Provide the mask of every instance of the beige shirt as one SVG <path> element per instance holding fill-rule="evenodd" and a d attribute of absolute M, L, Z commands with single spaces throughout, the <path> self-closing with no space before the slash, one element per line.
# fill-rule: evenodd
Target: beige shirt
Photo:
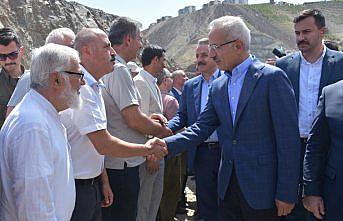
<path fill-rule="evenodd" d="M 114 66 L 114 71 L 106 75 L 102 78 L 105 88 L 103 91 L 103 98 L 105 102 L 107 121 L 107 127 L 109 132 L 114 136 L 127 142 L 138 143 L 142 144 L 146 142 L 146 136 L 130 128 L 129 127 L 121 115 L 121 111 L 127 107 L 134 105 L 140 105 L 140 96 L 138 91 L 134 84 L 129 70 L 125 61 L 118 55 L 116 57 L 116 63 Z M 137 157 L 123 158 L 111 157 L 105 156 L 105 167 L 111 169 L 124 169 L 124 162 L 126 162 L 128 167 L 132 167 L 140 165 L 145 161 L 145 157 Z"/>
<path fill-rule="evenodd" d="M 141 108 L 142 112 L 149 116 L 154 113 L 159 114 L 163 114 L 163 107 L 161 93 L 156 83 L 156 78 L 151 75 L 151 74 L 144 70 L 141 70 L 139 74 L 134 78 L 134 82 L 141 96 Z"/>

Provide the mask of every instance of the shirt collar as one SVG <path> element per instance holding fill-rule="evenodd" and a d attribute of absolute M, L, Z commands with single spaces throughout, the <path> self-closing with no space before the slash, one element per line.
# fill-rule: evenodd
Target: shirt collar
<path fill-rule="evenodd" d="M 116 60 L 121 63 L 125 65 L 126 66 L 127 66 L 127 62 L 120 56 L 117 54 L 115 57 Z"/>
<path fill-rule="evenodd" d="M 42 106 L 45 111 L 46 111 L 51 115 L 57 117 L 55 118 L 59 118 L 59 116 L 57 110 L 52 104 L 50 101 L 49 101 L 43 96 L 35 90 L 33 89 L 31 89 L 29 93 L 30 93 L 34 100 L 36 101 L 38 105 Z"/>
<path fill-rule="evenodd" d="M 100 87 L 99 86 L 103 87 L 105 86 L 101 80 L 97 81 L 96 80 L 82 65 L 80 65 L 82 70 L 84 74 L 84 78 L 86 82 L 86 84 L 90 85 L 91 87 L 96 86 Z"/>
<path fill-rule="evenodd" d="M 220 73 L 219 69 L 216 69 L 215 71 L 208 81 L 206 81 L 206 80 L 203 75 L 204 74 L 201 75 L 202 79 L 202 81 L 208 82 L 210 84 L 216 79 L 219 77 L 220 77 Z"/>
<path fill-rule="evenodd" d="M 225 74 L 231 78 L 232 78 L 232 81 L 234 81 L 236 80 L 247 72 L 250 66 L 253 62 L 253 58 L 251 55 L 247 58 L 241 63 L 232 70 L 232 74 L 225 72 Z"/>
<path fill-rule="evenodd" d="M 310 64 L 314 65 L 312 64 L 317 64 L 322 61 L 325 55 L 326 51 L 326 47 L 327 46 L 323 45 L 323 51 L 320 57 L 313 63 L 308 62 L 303 56 L 301 51 L 300 50 L 301 61 L 303 64 L 312 65 Z"/>
<path fill-rule="evenodd" d="M 181 91 L 174 87 L 173 87 L 180 96 L 182 93 Z"/>
<path fill-rule="evenodd" d="M 152 75 L 148 72 L 146 70 L 142 69 L 139 74 L 149 81 L 150 82 L 154 84 L 158 83 L 157 82 L 157 79 Z"/>

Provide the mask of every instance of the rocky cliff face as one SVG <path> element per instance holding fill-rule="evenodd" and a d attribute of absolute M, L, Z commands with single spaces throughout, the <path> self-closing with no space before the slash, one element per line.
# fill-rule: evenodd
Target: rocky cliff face
<path fill-rule="evenodd" d="M 208 36 L 208 24 L 214 19 L 226 15 L 241 16 L 246 22 L 251 30 L 252 38 L 251 53 L 262 60 L 273 56 L 271 52 L 274 47 L 281 46 L 291 50 L 296 48 L 294 37 L 292 19 L 299 11 L 308 8 L 317 8 L 321 10 L 326 17 L 327 23 L 329 30 L 328 38 L 341 42 L 341 48 L 343 44 L 343 16 L 343 1 L 331 2 L 311 3 L 303 5 L 271 5 L 267 4 L 251 5 L 242 5 L 222 4 L 210 6 L 196 11 L 192 13 L 172 18 L 152 26 L 144 32 L 144 36 L 150 43 L 157 44 L 167 49 L 170 65 L 174 65 L 179 64 L 179 67 L 190 70 L 194 69 L 194 65 L 195 57 L 194 52 L 198 39 Z M 30 61 L 30 56 L 32 49 L 43 45 L 47 34 L 53 29 L 60 27 L 69 27 L 75 32 L 79 31 L 82 27 L 98 27 L 107 31 L 112 22 L 117 16 L 108 14 L 100 10 L 95 9 L 73 2 L 68 2 L 64 0 L 0 0 L 0 27 L 9 26 L 14 28 L 21 37 L 25 50 L 24 63 L 27 68 Z"/>
<path fill-rule="evenodd" d="M 74 2 L 68 2 L 64 0 L 0 0 L 0 27 L 4 27 L 7 26 L 12 27 L 17 31 L 21 38 L 25 49 L 24 63 L 27 68 L 28 66 L 32 49 L 43 45 L 47 34 L 53 29 L 61 27 L 67 27 L 76 32 L 85 27 L 98 27 L 104 30 L 108 29 L 112 22 L 117 16 L 111 15 L 99 10 L 90 8 Z"/>

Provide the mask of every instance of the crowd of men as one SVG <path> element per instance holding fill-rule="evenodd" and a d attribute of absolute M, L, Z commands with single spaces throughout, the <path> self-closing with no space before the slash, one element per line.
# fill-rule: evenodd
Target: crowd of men
<path fill-rule="evenodd" d="M 171 73 L 166 69 L 166 50 L 154 44 L 142 48 L 140 27 L 138 23 L 126 17 L 117 17 L 107 34 L 98 28 L 84 28 L 76 34 L 68 28 L 56 28 L 47 36 L 45 45 L 33 51 L 30 70 L 25 70 L 21 63 L 24 50 L 19 37 L 12 28 L 0 28 L 0 125 L 0 220 L 9 221 L 39 220 L 84 221 L 172 221 L 177 211 L 185 211 L 184 191 L 188 174 L 195 174 L 197 203 L 197 218 L 207 221 L 272 221 L 276 220 L 303 221 L 319 220 L 338 221 L 343 219 L 341 204 L 343 197 L 343 123 L 343 72 L 343 53 L 329 49 L 322 43 L 326 30 L 324 14 L 314 8 L 300 12 L 294 19 L 294 30 L 298 51 L 276 60 L 275 65 L 266 64 L 250 54 L 251 34 L 243 19 L 235 16 L 223 16 L 210 22 L 208 38 L 199 39 L 195 52 L 196 66 L 198 75 L 189 80 L 183 70 L 177 70 Z M 135 62 L 140 51 L 141 69 Z"/>

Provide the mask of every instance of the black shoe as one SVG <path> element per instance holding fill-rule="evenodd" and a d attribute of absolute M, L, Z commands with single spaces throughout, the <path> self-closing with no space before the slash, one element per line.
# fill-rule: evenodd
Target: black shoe
<path fill-rule="evenodd" d="M 176 210 L 176 214 L 186 214 L 187 212 L 186 208 L 184 207 L 182 207 L 178 206 Z"/>
<path fill-rule="evenodd" d="M 196 211 L 195 211 L 194 215 L 190 217 L 189 221 L 190 220 L 191 221 L 195 221 L 202 220 L 202 216 Z"/>

